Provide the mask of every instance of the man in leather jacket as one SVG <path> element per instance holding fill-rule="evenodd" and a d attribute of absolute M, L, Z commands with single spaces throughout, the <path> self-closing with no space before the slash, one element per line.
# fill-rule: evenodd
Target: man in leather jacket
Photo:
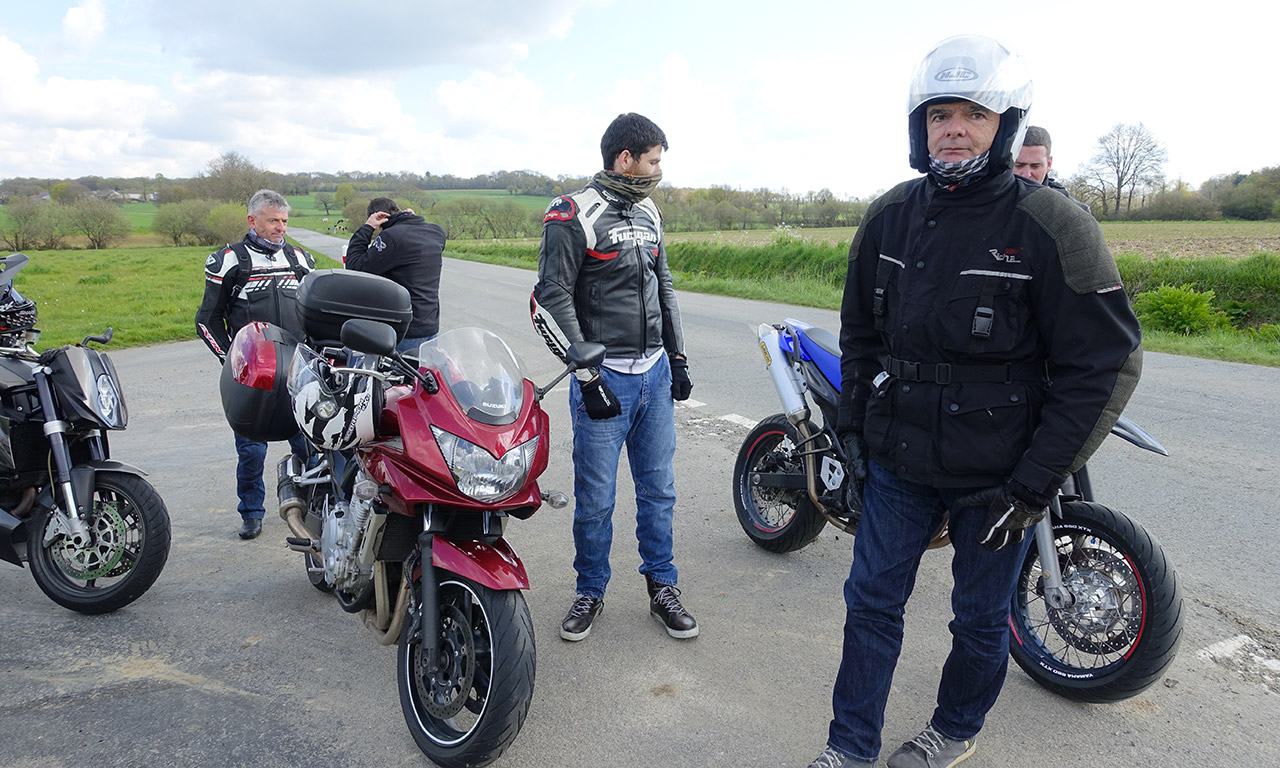
<path fill-rule="evenodd" d="M 249 199 L 247 219 L 250 229 L 243 240 L 212 253 L 205 262 L 205 295 L 195 317 L 197 334 L 223 363 L 236 333 L 250 321 L 262 321 L 278 326 L 300 341 L 304 336 L 296 308 L 296 293 L 301 276 L 314 269 L 313 256 L 285 242 L 289 209 L 289 203 L 276 192 L 263 189 Z M 267 444 L 234 434 L 237 453 L 237 491 L 242 524 L 238 535 L 244 540 L 259 536 L 265 512 L 265 488 L 262 477 Z M 289 441 L 295 453 L 305 456 L 309 450 L 300 432 Z"/>
<path fill-rule="evenodd" d="M 679 311 L 667 263 L 660 210 L 648 197 L 661 178 L 660 160 L 668 141 L 659 127 L 641 115 L 630 113 L 616 117 L 600 141 L 604 167 L 585 188 L 553 200 L 544 217 L 537 283 L 530 301 L 534 328 L 562 361 L 569 344 L 586 341 L 604 344 L 608 352 L 601 368 L 577 372 L 570 385 L 570 403 L 574 435 L 575 508 L 574 521 L 576 592 L 560 635 L 571 642 L 585 639 L 603 606 L 603 596 L 611 574 L 609 562 L 617 471 L 621 449 L 625 443 L 636 490 L 637 535 L 651 613 L 673 638 L 689 638 L 698 635 L 698 624 L 680 603 L 673 557 L 674 471 L 675 434 L 673 400 L 688 399 L 692 386 L 684 353 Z"/>
<path fill-rule="evenodd" d="M 404 338 L 395 346 L 397 351 L 416 354 L 421 343 L 434 337 L 439 332 L 439 284 L 446 237 L 442 228 L 409 210 L 402 211 L 391 198 L 377 196 L 367 206 L 368 220 L 351 236 L 345 256 L 345 268 L 384 276 L 405 287 L 411 296 L 412 318 Z"/>
<path fill-rule="evenodd" d="M 994 39 L 965 35 L 941 42 L 916 69 L 908 106 L 911 166 L 928 175 L 897 186 L 872 204 L 851 245 L 841 316 L 842 388 L 837 430 L 848 455 L 848 475 L 865 477 L 853 562 L 844 589 L 847 608 L 842 661 L 834 688 L 828 748 L 812 765 L 833 768 L 876 762 L 884 711 L 902 642 L 904 611 L 922 554 L 945 521 L 953 547 L 952 650 L 943 668 L 934 714 L 924 731 L 890 755 L 890 768 L 934 768 L 954 765 L 974 753 L 975 737 L 998 696 L 1008 667 L 1008 607 L 1031 537 L 1022 534 L 1039 520 L 1069 473 L 1082 465 L 1112 427 L 1137 383 L 1141 361 L 1140 330 L 1096 221 L 1061 194 L 1014 175 L 1011 169 L 1031 102 L 1031 83 L 1020 60 Z"/>

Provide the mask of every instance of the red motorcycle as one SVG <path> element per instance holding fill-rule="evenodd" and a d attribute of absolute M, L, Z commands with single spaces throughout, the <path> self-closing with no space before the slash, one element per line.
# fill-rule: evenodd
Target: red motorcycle
<path fill-rule="evenodd" d="M 398 685 L 403 715 L 418 747 L 439 766 L 481 766 L 496 760 L 515 738 L 530 707 L 535 671 L 535 646 L 530 613 L 521 591 L 530 587 L 524 565 L 503 534 L 509 518 L 528 519 L 545 500 L 556 508 L 568 503 L 565 494 L 540 492 L 536 479 L 548 466 L 549 424 L 539 399 L 574 368 L 599 365 L 605 348 L 597 343 L 569 349 L 569 367 L 545 388 L 534 386 L 513 351 L 495 334 L 475 327 L 449 331 L 419 347 L 416 365 L 392 349 L 408 327 L 409 294 L 389 280 L 361 273 L 327 270 L 310 273 L 299 286 L 298 301 L 308 339 L 295 346 L 275 327 L 253 323 L 236 336 L 224 374 L 223 400 L 231 426 L 260 439 L 283 439 L 300 427 L 316 450 L 309 457 L 287 456 L 278 467 L 279 511 L 292 530 L 287 545 L 303 554 L 311 584 L 333 594 L 342 609 L 360 615 L 382 644 L 398 643 Z M 282 373 L 284 359 L 291 360 L 286 379 Z"/>

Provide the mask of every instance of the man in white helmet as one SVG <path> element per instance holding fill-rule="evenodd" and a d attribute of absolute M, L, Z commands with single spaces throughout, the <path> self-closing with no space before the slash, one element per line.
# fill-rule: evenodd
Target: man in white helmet
<path fill-rule="evenodd" d="M 913 76 L 908 107 L 911 166 L 926 176 L 901 184 L 873 203 L 851 246 L 841 315 L 842 389 L 837 429 L 862 509 L 845 596 L 847 607 L 843 656 L 835 684 L 828 747 L 811 766 L 838 768 L 877 761 L 884 711 L 902 642 L 904 612 L 922 553 L 945 522 L 953 546 L 952 649 L 942 671 L 936 708 L 925 730 L 889 756 L 890 768 L 937 768 L 954 765 L 974 753 L 975 737 L 1002 688 L 1008 661 L 1008 612 L 1014 584 L 1032 538 L 1023 531 L 1040 520 L 1065 477 L 1084 463 L 1113 425 L 1139 378 L 1140 330 L 1097 222 L 1064 196 L 1012 173 L 1031 101 L 1031 82 L 1019 58 L 995 40 L 968 36 L 946 39 L 925 57 Z"/>

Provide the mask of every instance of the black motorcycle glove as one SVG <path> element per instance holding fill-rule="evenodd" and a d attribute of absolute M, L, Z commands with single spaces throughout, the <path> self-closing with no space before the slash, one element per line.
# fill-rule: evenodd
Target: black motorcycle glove
<path fill-rule="evenodd" d="M 687 400 L 690 396 L 693 384 L 689 375 L 687 359 L 673 355 L 669 357 L 672 381 L 671 390 L 673 400 L 680 401 Z"/>
<path fill-rule="evenodd" d="M 586 383 L 581 383 L 580 387 L 583 403 L 589 417 L 594 420 L 600 420 L 615 417 L 621 414 L 621 405 L 602 377 L 598 375 Z"/>
<path fill-rule="evenodd" d="M 845 502 L 851 511 L 860 512 L 862 507 L 863 486 L 867 476 L 867 465 L 865 457 L 865 447 L 861 434 L 856 432 L 848 432 L 839 437 L 845 452 L 846 494 Z"/>
<path fill-rule="evenodd" d="M 967 506 L 985 507 L 989 511 L 978 536 L 978 542 L 991 551 L 996 551 L 1010 544 L 1014 544 L 1022 541 L 1025 529 L 1038 523 L 1046 514 L 1050 499 L 1035 492 L 1016 481 L 1010 480 L 1004 484 L 987 488 L 960 498 L 957 503 Z"/>

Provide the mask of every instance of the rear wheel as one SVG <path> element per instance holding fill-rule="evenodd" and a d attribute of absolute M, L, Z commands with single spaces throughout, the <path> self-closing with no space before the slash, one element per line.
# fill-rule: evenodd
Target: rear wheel
<path fill-rule="evenodd" d="M 827 522 L 809 497 L 803 461 L 795 449 L 800 436 L 795 426 L 783 415 L 777 414 L 762 421 L 751 431 L 740 448 L 734 471 L 734 502 L 740 524 L 745 532 L 757 545 L 772 552 L 783 553 L 798 550 L 814 540 Z"/>
<path fill-rule="evenodd" d="M 1064 583 L 1074 598 L 1072 604 L 1060 609 L 1049 606 L 1044 594 L 1040 559 L 1035 545 L 1030 548 L 1018 580 L 1010 611 L 1010 651 L 1017 664 L 1042 686 L 1065 697 L 1085 702 L 1111 702 L 1130 698 L 1156 682 L 1175 658 L 1182 631 L 1183 595 L 1175 573 L 1158 542 L 1141 527 L 1123 515 L 1100 504 L 1076 501 L 1062 503 L 1063 517 L 1053 522 L 1054 542 Z"/>
<path fill-rule="evenodd" d="M 410 634 L 415 623 L 407 619 L 399 641 L 397 678 L 403 715 L 415 742 L 427 757 L 443 768 L 486 765 L 498 758 L 517 736 L 531 703 L 536 662 L 533 630 L 527 604 L 519 590 L 497 591 L 453 574 L 442 574 L 438 600 L 439 647 L 435 659 L 424 658 L 420 641 Z"/>
<path fill-rule="evenodd" d="M 92 541 L 87 547 L 77 547 L 61 534 L 55 534 L 45 543 L 58 524 L 52 508 L 43 508 L 35 514 L 30 525 L 28 555 L 34 580 L 49 598 L 66 608 L 86 614 L 108 613 L 129 604 L 145 593 L 158 577 L 166 561 L 170 543 L 170 520 L 163 501 L 150 484 L 138 475 L 100 471 L 95 474 L 93 491 L 87 523 Z"/>

